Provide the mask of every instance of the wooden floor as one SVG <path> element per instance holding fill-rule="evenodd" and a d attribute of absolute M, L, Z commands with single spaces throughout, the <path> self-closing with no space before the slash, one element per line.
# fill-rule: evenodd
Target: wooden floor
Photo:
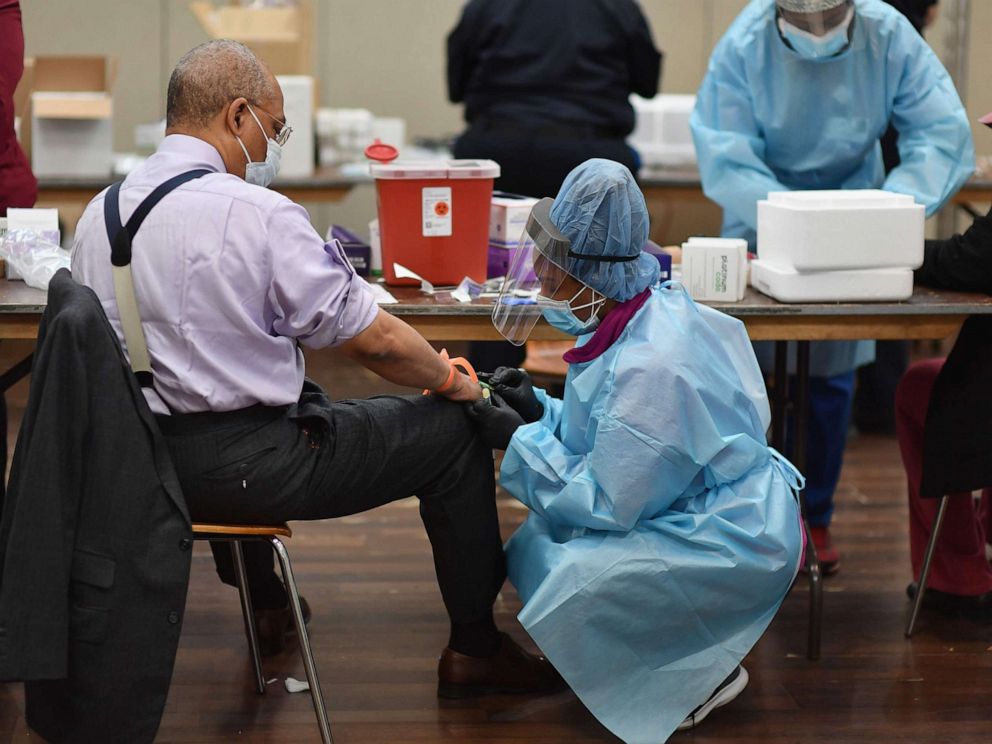
<path fill-rule="evenodd" d="M 827 582 L 823 660 L 811 663 L 805 659 L 807 592 L 803 581 L 796 585 L 773 624 L 746 661 L 752 682 L 739 699 L 713 715 L 695 732 L 673 736 L 672 742 L 823 742 L 985 742 L 992 739 L 992 629 L 925 613 L 913 641 L 902 638 L 908 606 L 904 591 L 909 575 L 904 481 L 895 442 L 892 438 L 851 436 L 838 501 L 834 535 L 844 558 L 842 572 Z M 616 742 L 569 692 L 543 699 L 496 697 L 464 702 L 439 701 L 435 696 L 436 658 L 446 641 L 446 622 L 415 501 L 408 500 L 357 517 L 297 525 L 289 547 L 300 585 L 314 611 L 310 631 L 337 744 L 450 743 L 551 743 Z M 235 590 L 218 585 L 207 550 L 200 545 L 195 554 L 187 611 L 170 695 L 158 741 L 185 744 L 215 742 L 319 742 L 308 694 L 287 694 L 282 681 L 287 677 L 306 678 L 295 648 L 266 663 L 266 677 L 274 680 L 265 696 L 255 694 Z M 374 383 L 351 367 L 330 364 L 331 355 L 317 355 L 309 371 L 342 396 L 370 392 Z M 3 684 L 0 688 L 0 742 L 40 741 L 26 731 L 20 686 Z M 514 618 L 521 604 L 508 584 L 497 606 L 499 624 L 523 641 L 526 637 Z M 526 515 L 523 509 L 503 496 L 499 505 L 507 537 Z M 24 401 L 23 385 L 11 395 L 12 430 Z"/>

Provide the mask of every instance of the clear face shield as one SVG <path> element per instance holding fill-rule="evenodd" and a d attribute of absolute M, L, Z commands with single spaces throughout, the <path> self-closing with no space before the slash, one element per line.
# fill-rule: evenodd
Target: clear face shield
<path fill-rule="evenodd" d="M 526 231 L 533 243 L 522 246 L 512 260 L 492 313 L 493 325 L 513 345 L 523 345 L 546 309 L 560 309 L 568 303 L 554 299 L 568 275 L 565 268 L 571 244 L 568 238 L 561 234 L 550 218 L 550 212 L 554 199 L 544 198 L 534 207 L 528 220 Z"/>

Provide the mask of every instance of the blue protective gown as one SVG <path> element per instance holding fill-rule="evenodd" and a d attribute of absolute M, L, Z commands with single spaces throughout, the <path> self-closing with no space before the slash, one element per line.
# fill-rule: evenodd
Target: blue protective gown
<path fill-rule="evenodd" d="M 932 215 L 961 187 L 974 171 L 975 155 L 968 118 L 949 75 L 925 41 L 899 12 L 879 0 L 855 0 L 856 12 L 851 46 L 838 56 L 814 61 L 803 58 L 783 43 L 776 25 L 775 0 L 752 0 L 714 49 L 691 122 L 705 194 L 724 209 L 723 235 L 756 242 L 757 204 L 771 191 L 880 188 L 913 196 Z M 850 371 L 874 358 L 874 342 L 836 342 L 813 345 L 810 371 L 817 376 L 833 376 Z M 885 177 L 880 141 L 891 122 L 899 133 L 900 166 Z M 759 350 L 763 366 L 768 368 L 770 349 Z"/>
<path fill-rule="evenodd" d="M 545 409 L 542 419 L 517 430 L 501 464 L 501 484 L 533 512 L 506 545 L 510 577 L 525 604 L 518 618 L 586 706 L 608 728 L 627 742 L 661 742 L 741 661 L 773 618 L 798 569 L 802 542 L 800 515 L 793 491 L 799 476 L 765 444 L 769 410 L 763 382 L 742 323 L 714 310 L 695 304 L 678 285 L 655 289 L 615 343 L 598 359 L 569 366 L 563 402 L 537 391 Z"/>

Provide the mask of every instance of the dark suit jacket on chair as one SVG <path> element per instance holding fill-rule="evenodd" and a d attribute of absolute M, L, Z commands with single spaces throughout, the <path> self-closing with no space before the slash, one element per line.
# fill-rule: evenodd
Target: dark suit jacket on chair
<path fill-rule="evenodd" d="M 152 742 L 159 725 L 173 669 L 189 577 L 192 535 L 190 521 L 163 439 L 96 296 L 63 270 L 53 278 L 39 334 L 28 402 L 18 438 L 0 532 L 0 679 L 25 681 L 27 724 L 51 742 Z"/>
<path fill-rule="evenodd" d="M 969 491 L 992 486 L 992 341 L 992 316 L 973 316 L 966 323 L 934 386 L 925 425 L 923 471 L 921 497 L 938 498 L 946 493 Z M 969 230 L 946 241 L 927 241 L 924 265 L 917 271 L 917 282 L 926 286 L 992 294 L 992 211 L 987 216 L 978 218 Z"/>

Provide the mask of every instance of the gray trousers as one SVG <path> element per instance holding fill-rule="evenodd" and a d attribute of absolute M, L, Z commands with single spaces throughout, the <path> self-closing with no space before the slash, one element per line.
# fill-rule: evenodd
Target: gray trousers
<path fill-rule="evenodd" d="M 414 495 L 419 498 L 421 516 L 432 547 L 437 579 L 451 621 L 465 624 L 487 616 L 507 574 L 497 516 L 492 452 L 480 440 L 462 405 L 433 396 L 384 396 L 361 400 L 333 402 L 309 383 L 300 404 L 285 408 L 256 407 L 233 412 L 159 417 L 194 521 L 233 523 L 274 523 L 293 520 L 314 520 L 350 515 Z M 255 607 L 285 606 L 285 595 L 274 573 L 271 552 L 266 545 L 253 544 L 246 559 Z M 218 546 L 218 572 L 227 584 L 235 581 L 227 546 Z"/>

